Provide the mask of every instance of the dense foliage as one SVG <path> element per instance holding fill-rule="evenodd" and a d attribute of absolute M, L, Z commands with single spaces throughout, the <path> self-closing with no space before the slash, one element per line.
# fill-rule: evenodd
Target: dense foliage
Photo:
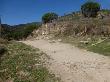
<path fill-rule="evenodd" d="M 6 25 L 1 25 L 3 26 L 2 37 L 9 40 L 14 40 L 12 39 L 17 40 L 18 40 L 26 38 L 27 36 L 31 34 L 34 29 L 39 29 L 37 28 L 41 25 L 40 24 L 32 23 L 27 23 L 29 24 L 24 24 L 12 26 Z"/>
<path fill-rule="evenodd" d="M 58 15 L 55 13 L 47 13 L 43 15 L 42 18 L 43 23 L 47 23 L 52 21 L 53 20 L 58 18 Z"/>
<path fill-rule="evenodd" d="M 106 9 L 102 9 L 101 12 L 105 15 L 110 15 L 110 10 Z"/>
<path fill-rule="evenodd" d="M 83 15 L 85 16 L 83 17 L 96 17 L 97 16 L 97 12 L 100 11 L 100 4 L 96 2 L 87 2 L 81 6 L 81 10 Z"/>

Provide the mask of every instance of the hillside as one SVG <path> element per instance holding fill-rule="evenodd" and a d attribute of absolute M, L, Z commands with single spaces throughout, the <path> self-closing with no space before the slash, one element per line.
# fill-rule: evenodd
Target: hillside
<path fill-rule="evenodd" d="M 59 35 L 63 35 L 66 36 L 64 35 L 70 36 L 68 35 L 75 36 L 80 36 L 91 35 L 95 36 L 93 35 L 101 35 L 106 36 L 110 35 L 110 21 L 109 23 L 110 19 L 110 16 L 104 15 L 106 16 L 102 19 L 97 17 L 98 18 L 84 18 L 79 11 L 78 13 L 72 14 L 68 14 L 64 16 L 59 17 L 57 20 L 53 20 L 51 23 L 43 24 L 39 30 L 39 31 L 38 35 L 40 32 L 41 36 L 43 33 L 44 35 L 49 34 Z"/>
<path fill-rule="evenodd" d="M 40 22 L 34 22 L 30 23 L 24 24 L 15 25 L 11 26 L 6 24 L 2 24 L 2 31 L 1 35 L 2 33 L 2 38 L 4 38 L 10 40 L 19 40 L 24 39 L 29 35 L 30 35 L 33 30 L 38 29 L 41 24 Z"/>
<path fill-rule="evenodd" d="M 109 44 L 110 28 L 110 15 L 104 15 L 104 18 L 100 18 L 100 16 L 99 16 L 96 18 L 84 18 L 80 12 L 75 12 L 77 13 L 68 14 L 64 16 L 59 17 L 57 20 L 53 20 L 53 21 L 49 23 L 43 24 L 42 25 L 39 29 L 35 30 L 32 33 L 32 37 L 31 35 L 26 39 L 37 39 L 42 38 L 55 39 L 59 40 L 63 42 L 69 43 L 76 46 L 81 47 L 79 48 L 84 48 L 91 51 L 106 55 L 110 55 L 110 46 L 107 44 Z M 106 46 L 106 50 L 105 48 Z"/>
<path fill-rule="evenodd" d="M 46 61 L 48 58 L 45 53 L 44 53 L 37 48 L 34 48 L 30 46 L 28 46 L 22 43 L 13 41 L 6 43 L 2 43 L 0 39 L 0 54 L 1 52 L 1 45 L 4 45 L 6 49 L 5 53 L 1 54 L 0 55 L 0 82 L 60 82 L 59 78 L 56 78 L 54 74 L 50 73 L 48 69 L 46 67 Z"/>
<path fill-rule="evenodd" d="M 98 18 L 85 18 L 80 14 L 82 13 L 78 12 L 74 14 L 70 14 L 63 16 L 59 17 L 57 20 L 54 20 L 49 23 L 43 24 L 42 25 L 39 29 L 33 31 L 32 34 L 33 36 L 30 35 L 27 39 L 28 40 L 22 41 L 22 42 L 28 45 L 30 45 L 36 48 L 38 48 L 44 52 L 48 55 L 50 59 L 48 60 L 49 64 L 47 66 L 50 71 L 61 78 L 61 81 L 66 82 L 109 82 L 110 80 L 110 68 L 109 70 L 110 62 L 109 64 L 110 58 L 110 37 L 109 39 L 110 31 L 110 17 L 109 15 L 105 15 L 104 18 L 96 17 Z"/>
<path fill-rule="evenodd" d="M 46 0 L 45 4 L 40 0 L 18 0 L 12 1 L 4 0 L 0 6 L 1 10 L 0 17 L 0 82 L 110 82 L 110 6 L 109 1 L 94 0 L 90 0 L 84 1 L 80 0 L 74 1 L 76 0 Z"/>

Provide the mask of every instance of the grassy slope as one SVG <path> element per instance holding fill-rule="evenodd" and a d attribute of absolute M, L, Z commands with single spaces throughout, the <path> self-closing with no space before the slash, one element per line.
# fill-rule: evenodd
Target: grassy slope
<path fill-rule="evenodd" d="M 66 36 L 68 37 L 57 37 L 57 39 L 60 38 L 62 39 L 62 42 L 69 43 L 83 49 L 87 49 L 86 50 L 101 54 L 106 56 L 110 56 L 110 39 L 108 38 L 109 39 L 102 38 L 101 40 L 101 37 L 90 37 L 92 38 L 88 37 L 84 36 L 86 37 L 75 37 L 77 38 L 70 37 Z M 88 41 L 88 43 L 86 44 L 79 42 L 82 41 Z M 89 40 L 86 39 L 90 38 L 89 39 Z M 99 41 L 103 40 L 102 41 L 102 42 Z"/>
<path fill-rule="evenodd" d="M 91 51 L 102 54 L 106 56 L 110 56 L 110 39 L 108 39 L 98 44 L 91 46 L 91 44 L 89 44 L 86 48 Z"/>
<path fill-rule="evenodd" d="M 43 65 L 43 63 L 41 59 L 42 55 L 46 55 L 45 54 L 41 52 L 37 49 L 34 49 L 29 46 L 26 45 L 22 43 L 14 42 L 12 42 L 7 45 L 8 52 L 3 55 L 0 60 L 0 82 L 8 82 L 6 81 L 11 82 L 59 82 L 57 77 L 56 79 L 54 75 L 49 73 L 49 72 Z"/>

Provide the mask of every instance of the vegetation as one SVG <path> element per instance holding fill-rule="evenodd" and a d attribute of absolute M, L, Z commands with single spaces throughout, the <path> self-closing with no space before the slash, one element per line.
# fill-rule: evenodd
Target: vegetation
<path fill-rule="evenodd" d="M 1 55 L 5 53 L 6 52 L 6 48 L 2 46 L 0 46 L 0 58 L 1 56 Z"/>
<path fill-rule="evenodd" d="M 39 49 L 34 49 L 29 46 L 24 45 L 26 44 L 15 42 L 8 42 L 10 43 L 6 45 L 7 49 L 7 53 L 6 53 L 1 57 L 0 62 L 0 82 L 59 82 L 58 78 L 57 77 L 56 79 L 54 75 L 49 73 L 49 71 L 45 68 L 44 63 L 44 58 L 42 58 L 46 55 L 44 53 L 39 51 Z"/>
<path fill-rule="evenodd" d="M 71 44 L 82 49 L 86 49 L 86 50 L 101 54 L 106 56 L 110 56 L 110 39 L 106 37 L 92 36 L 84 36 L 76 37 L 72 37 L 64 36 L 66 37 L 58 36 L 60 37 L 55 37 L 52 39 L 56 39 L 56 40 L 60 38 L 62 42 Z"/>
<path fill-rule="evenodd" d="M 53 20 L 58 18 L 58 15 L 55 13 L 47 13 L 43 15 L 42 18 L 43 23 L 47 23 L 52 21 Z"/>
<path fill-rule="evenodd" d="M 1 25 L 3 26 L 2 37 L 9 40 L 14 40 L 12 39 L 17 40 L 28 38 L 26 37 L 31 34 L 33 31 L 34 30 L 39 28 L 40 27 L 40 23 L 30 23 L 26 24 L 22 24 L 13 26 L 5 25 Z"/>
<path fill-rule="evenodd" d="M 81 10 L 83 15 L 85 16 L 83 17 L 96 17 L 97 16 L 97 12 L 100 11 L 100 4 L 95 2 L 87 2 L 81 6 Z"/>
<path fill-rule="evenodd" d="M 106 56 L 110 56 L 110 37 L 109 39 L 110 33 L 110 21 L 109 23 L 110 19 L 110 10 L 108 10 L 102 9 L 104 10 L 100 10 L 99 13 L 104 14 L 104 18 L 103 19 L 97 18 L 99 17 L 95 18 L 85 18 L 81 17 L 80 13 L 81 12 L 77 13 L 69 14 L 65 16 L 59 17 L 58 21 L 56 21 L 56 25 L 55 23 L 54 28 L 59 28 L 59 31 L 55 30 L 55 33 L 52 34 L 55 36 L 54 39 L 56 38 L 57 40 L 62 39 L 61 41 L 64 42 L 69 43 L 75 45 L 80 48 L 83 48 L 90 51 L 97 53 L 99 53 Z M 77 19 L 75 14 L 77 14 L 77 17 L 80 17 L 78 18 Z"/>
<path fill-rule="evenodd" d="M 97 43 L 99 41 L 92 43 L 97 45 L 92 45 L 92 47 L 90 43 L 88 46 L 84 46 L 90 51 L 94 51 L 93 52 L 102 54 L 106 56 L 110 56 L 110 39 L 107 39 L 97 44 Z"/>
<path fill-rule="evenodd" d="M 93 52 L 102 54 L 106 56 L 110 56 L 110 38 L 109 40 L 110 32 L 110 25 L 109 23 L 110 19 L 109 16 L 106 20 L 106 18 L 102 19 L 95 18 L 94 20 L 94 18 L 88 19 L 83 18 L 71 20 L 71 21 L 66 21 L 68 20 L 67 18 L 65 23 L 65 19 L 64 22 L 57 23 L 57 26 L 54 27 L 56 27 L 61 29 L 64 32 L 60 33 L 57 32 L 55 37 L 54 38 L 58 39 L 62 39 L 62 42 L 64 42 L 72 44 L 80 48 L 84 48 L 85 49 Z M 58 25 L 62 25 L 60 26 L 58 27 Z M 63 30 L 63 29 L 64 26 L 65 29 Z"/>
<path fill-rule="evenodd" d="M 6 47 L 4 45 L 8 44 L 8 41 L 4 39 L 0 38 L 0 57 L 7 51 Z"/>
<path fill-rule="evenodd" d="M 4 24 L 3 25 L 2 38 L 4 38 L 8 40 L 1 39 L 0 37 L 0 82 L 59 82 L 59 79 L 55 77 L 55 75 L 54 74 L 50 74 L 46 67 L 44 65 L 45 60 L 44 62 L 42 59 L 45 55 L 44 53 L 39 51 L 39 49 L 33 49 L 33 48 L 22 43 L 14 42 L 10 41 L 12 42 L 6 41 L 9 40 L 19 40 L 27 38 L 33 31 L 34 30 L 39 28 L 41 24 L 42 23 L 30 23 L 26 24 L 21 24 L 19 25 L 11 26 Z M 59 20 L 57 20 L 58 23 L 54 25 L 60 25 L 62 26 L 56 28 L 60 28 L 58 35 L 56 32 L 57 37 L 55 38 L 59 39 L 58 38 L 62 39 L 63 42 L 67 42 L 75 45 L 81 48 L 84 48 L 90 51 L 106 55 L 106 56 L 110 56 L 110 39 L 107 37 L 110 36 L 110 22 L 109 24 L 110 19 L 101 19 L 103 20 L 97 19 L 86 19 L 82 18 L 78 15 L 82 14 L 79 12 L 74 13 L 59 17 Z M 95 2 L 87 2 L 81 6 L 81 10 L 84 17 L 96 17 L 98 12 L 100 9 L 100 4 Z M 48 23 L 53 21 L 51 20 L 55 20 L 58 19 L 58 15 L 57 14 L 52 12 L 53 13 L 47 13 L 42 16 L 42 19 L 43 23 Z M 105 15 L 109 15 L 110 14 L 110 10 L 106 10 L 102 9 L 101 12 L 105 14 Z"/>
<path fill-rule="evenodd" d="M 102 9 L 101 12 L 105 15 L 109 15 L 110 14 L 110 10 L 106 9 Z"/>

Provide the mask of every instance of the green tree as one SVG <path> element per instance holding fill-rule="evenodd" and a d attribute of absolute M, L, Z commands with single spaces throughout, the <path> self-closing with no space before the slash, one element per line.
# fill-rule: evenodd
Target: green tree
<path fill-rule="evenodd" d="M 89 2 L 91 1 L 87 2 L 81 6 L 81 10 L 83 15 L 85 16 L 83 17 L 96 17 L 97 16 L 97 12 L 100 11 L 100 4 L 96 2 Z"/>
<path fill-rule="evenodd" d="M 53 13 L 47 13 L 42 16 L 42 19 L 43 23 L 47 23 L 52 21 L 53 20 L 58 18 L 58 15 L 57 14 L 52 12 Z"/>
<path fill-rule="evenodd" d="M 41 24 L 42 23 L 26 23 L 28 24 L 24 24 L 16 25 L 11 27 L 11 26 L 4 25 L 4 29 L 5 28 L 2 34 L 3 36 L 3 38 L 10 40 L 14 40 L 12 39 L 17 40 L 24 39 L 28 37 L 34 30 L 39 28 Z M 10 27 L 10 28 L 9 29 L 9 27 Z"/>

